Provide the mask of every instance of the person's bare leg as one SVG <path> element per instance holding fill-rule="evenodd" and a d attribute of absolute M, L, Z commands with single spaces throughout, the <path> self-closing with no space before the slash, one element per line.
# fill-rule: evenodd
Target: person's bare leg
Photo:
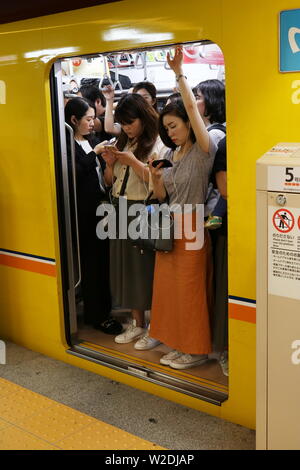
<path fill-rule="evenodd" d="M 135 321 L 136 319 L 136 326 L 139 327 L 144 328 L 144 311 L 135 309 L 133 309 L 132 312 L 132 317 Z"/>

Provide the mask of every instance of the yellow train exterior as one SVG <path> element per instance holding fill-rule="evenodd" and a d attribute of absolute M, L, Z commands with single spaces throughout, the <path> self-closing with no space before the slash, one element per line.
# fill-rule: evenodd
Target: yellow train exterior
<path fill-rule="evenodd" d="M 1 216 L 0 247 L 1 316 L 0 321 L 0 338 L 10 340 L 26 347 L 202 411 L 251 427 L 255 428 L 255 252 L 255 161 L 277 142 L 299 141 L 299 109 L 296 99 L 298 73 L 283 74 L 279 72 L 278 54 L 279 14 L 281 10 L 297 8 L 297 0 L 273 0 L 244 2 L 242 7 L 233 0 L 217 0 L 210 2 L 191 0 L 186 4 L 176 1 L 142 3 L 135 0 L 126 0 L 120 2 L 2 25 L 0 31 L 0 117 L 1 135 L 0 158 L 0 212 Z M 209 40 L 219 45 L 224 53 L 226 68 L 229 218 L 229 338 L 230 360 L 229 397 L 220 407 L 67 354 L 62 297 L 58 223 L 49 78 L 51 66 L 58 58 L 200 40 Z M 14 258 L 14 252 L 30 254 L 32 258 Z"/>

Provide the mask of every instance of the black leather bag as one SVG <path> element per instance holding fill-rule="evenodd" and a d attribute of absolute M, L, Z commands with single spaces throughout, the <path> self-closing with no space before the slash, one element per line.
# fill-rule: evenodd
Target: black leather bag
<path fill-rule="evenodd" d="M 144 253 L 144 250 L 168 252 L 172 251 L 174 239 L 174 220 L 167 203 L 160 204 L 158 200 L 151 199 L 152 192 L 145 201 L 145 210 L 141 212 L 139 216 L 134 220 L 135 228 L 135 232 L 139 237 L 135 239 L 131 238 L 133 245 L 138 248 Z"/>

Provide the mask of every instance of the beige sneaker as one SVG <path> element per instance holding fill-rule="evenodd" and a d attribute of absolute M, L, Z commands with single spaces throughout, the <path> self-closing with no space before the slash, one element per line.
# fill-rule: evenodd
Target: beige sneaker
<path fill-rule="evenodd" d="M 208 360 L 208 355 L 204 354 L 200 355 L 182 354 L 181 356 L 176 359 L 172 360 L 169 365 L 173 368 L 178 369 L 186 369 L 194 367 L 202 364 Z"/>
<path fill-rule="evenodd" d="M 164 365 L 170 365 L 170 363 L 174 360 L 179 358 L 179 357 L 183 355 L 183 353 L 182 352 L 175 350 L 173 350 L 168 353 L 169 354 L 163 355 L 160 359 L 160 363 Z"/>
<path fill-rule="evenodd" d="M 140 327 L 136 327 L 136 320 L 132 320 L 132 322 L 126 329 L 123 333 L 115 337 L 115 342 L 119 344 L 124 344 L 129 343 L 140 336 L 144 334 L 145 334 L 145 329 Z"/>
<path fill-rule="evenodd" d="M 161 342 L 149 336 L 149 330 L 146 334 L 135 343 L 134 348 L 138 350 L 149 350 L 154 348 L 160 344 L 161 344 Z"/>

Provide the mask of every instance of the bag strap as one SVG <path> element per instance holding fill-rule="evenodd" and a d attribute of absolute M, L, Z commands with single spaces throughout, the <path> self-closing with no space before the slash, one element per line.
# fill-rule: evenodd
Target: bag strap
<path fill-rule="evenodd" d="M 213 124 L 207 128 L 208 132 L 210 132 L 212 130 L 220 130 L 226 134 L 226 126 L 224 126 L 224 125 L 220 123 L 215 123 L 217 124 Z"/>
<path fill-rule="evenodd" d="M 126 170 L 122 184 L 120 191 L 119 196 L 124 196 L 128 180 L 129 176 L 130 167 L 128 165 L 126 169 Z"/>
<path fill-rule="evenodd" d="M 153 191 L 151 191 L 147 197 L 144 202 L 145 205 L 149 205 L 148 204 L 151 200 L 152 194 L 153 196 Z"/>

